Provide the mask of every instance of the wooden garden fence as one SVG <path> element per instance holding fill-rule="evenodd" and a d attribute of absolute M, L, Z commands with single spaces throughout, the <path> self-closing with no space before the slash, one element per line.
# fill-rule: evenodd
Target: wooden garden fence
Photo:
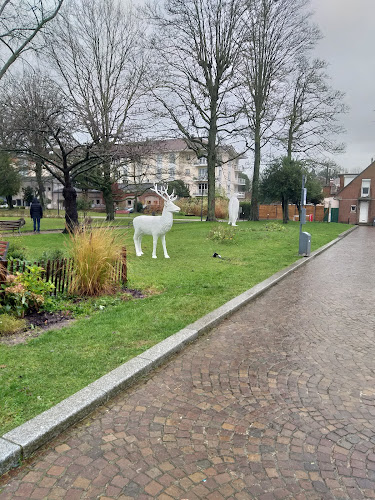
<path fill-rule="evenodd" d="M 64 258 L 54 260 L 27 262 L 16 260 L 5 261 L 3 264 L 7 271 L 7 273 L 13 274 L 17 272 L 25 272 L 27 265 L 36 265 L 43 268 L 42 279 L 47 282 L 50 281 L 54 284 L 55 288 L 52 293 L 53 294 L 63 293 L 69 289 L 69 285 L 72 280 L 74 269 L 74 260 L 71 258 Z M 115 264 L 112 278 L 115 283 L 124 284 L 127 282 L 127 265 L 126 248 L 123 246 L 120 259 Z"/>

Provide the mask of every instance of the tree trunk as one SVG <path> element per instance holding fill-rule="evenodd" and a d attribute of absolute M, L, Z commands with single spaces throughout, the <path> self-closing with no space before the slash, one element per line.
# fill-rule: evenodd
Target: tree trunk
<path fill-rule="evenodd" d="M 216 114 L 216 105 L 215 100 L 211 105 L 211 116 L 214 116 L 211 121 L 208 138 L 207 153 L 208 151 L 207 160 L 208 186 L 208 192 L 207 221 L 216 221 L 215 210 L 215 169 L 217 161 L 216 140 L 217 135 Z"/>
<path fill-rule="evenodd" d="M 41 204 L 44 209 L 45 207 L 45 189 L 42 176 L 42 163 L 39 161 L 37 161 L 35 169 L 36 178 L 37 182 L 37 195 Z"/>
<path fill-rule="evenodd" d="M 115 217 L 114 204 L 112 189 L 105 188 L 102 192 L 105 203 L 106 209 L 106 220 L 109 221 L 113 221 Z"/>
<path fill-rule="evenodd" d="M 283 220 L 283 224 L 287 224 L 289 219 L 288 208 L 288 199 L 284 197 L 282 199 L 282 204 Z"/>
<path fill-rule="evenodd" d="M 13 209 L 12 196 L 7 195 L 6 197 L 7 205 L 8 203 L 8 207 L 11 211 Z"/>
<path fill-rule="evenodd" d="M 216 154 L 210 154 L 211 158 L 208 158 L 208 164 L 207 168 L 208 172 L 208 199 L 207 212 L 207 216 L 206 221 L 216 221 L 215 212 L 215 174 Z"/>
<path fill-rule="evenodd" d="M 250 215 L 249 220 L 255 221 L 259 221 L 259 176 L 260 170 L 261 148 L 259 131 L 257 131 L 255 135 L 254 150 L 254 166 L 252 188 L 252 194 L 250 210 Z"/>
<path fill-rule="evenodd" d="M 70 232 L 74 232 L 78 226 L 78 215 L 76 199 L 77 199 L 77 195 L 75 189 L 70 184 L 68 187 L 64 185 L 63 191 L 63 195 L 65 203 L 65 218 L 66 226 L 63 232 L 65 233 Z"/>
<path fill-rule="evenodd" d="M 106 210 L 106 221 L 114 221 L 114 204 L 112 188 L 111 169 L 111 165 L 107 163 L 103 165 L 103 171 L 104 185 L 102 190 L 103 196 L 105 202 Z"/>

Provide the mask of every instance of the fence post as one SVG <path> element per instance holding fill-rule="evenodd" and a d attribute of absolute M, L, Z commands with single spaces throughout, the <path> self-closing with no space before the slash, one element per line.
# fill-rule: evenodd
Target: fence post
<path fill-rule="evenodd" d="M 5 282 L 6 281 L 7 269 L 7 261 L 0 261 L 0 284 Z"/>
<path fill-rule="evenodd" d="M 121 256 L 121 279 L 122 283 L 126 284 L 127 282 L 127 262 L 126 247 L 122 247 Z"/>

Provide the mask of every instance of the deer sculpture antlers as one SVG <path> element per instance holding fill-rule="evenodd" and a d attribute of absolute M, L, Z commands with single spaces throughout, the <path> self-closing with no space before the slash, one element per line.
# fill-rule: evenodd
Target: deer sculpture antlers
<path fill-rule="evenodd" d="M 158 194 L 164 201 L 164 208 L 161 216 L 138 216 L 133 221 L 134 231 L 134 242 L 137 257 L 143 255 L 141 247 L 142 235 L 152 235 L 153 239 L 153 247 L 152 258 L 157 258 L 156 253 L 157 241 L 160 236 L 161 238 L 165 258 L 169 258 L 166 247 L 165 239 L 165 235 L 171 228 L 173 224 L 173 212 L 180 212 L 180 208 L 173 203 L 177 198 L 173 191 L 170 196 L 167 192 L 167 187 L 159 189 L 156 183 L 151 190 Z"/>

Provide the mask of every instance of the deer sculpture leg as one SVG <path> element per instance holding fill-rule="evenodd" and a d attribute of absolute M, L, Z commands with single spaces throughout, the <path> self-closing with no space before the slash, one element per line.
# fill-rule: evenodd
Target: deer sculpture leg
<path fill-rule="evenodd" d="M 158 236 L 159 235 L 155 234 L 153 236 L 153 247 L 152 258 L 157 258 L 156 251 L 157 246 Z"/>
<path fill-rule="evenodd" d="M 166 258 L 170 258 L 167 252 L 166 245 L 166 241 L 165 234 L 161 236 L 161 239 L 164 253 L 164 257 Z"/>
<path fill-rule="evenodd" d="M 141 247 L 141 241 L 142 235 L 135 231 L 133 239 L 134 241 L 136 253 L 136 256 L 140 256 L 144 254 L 143 253 Z"/>

